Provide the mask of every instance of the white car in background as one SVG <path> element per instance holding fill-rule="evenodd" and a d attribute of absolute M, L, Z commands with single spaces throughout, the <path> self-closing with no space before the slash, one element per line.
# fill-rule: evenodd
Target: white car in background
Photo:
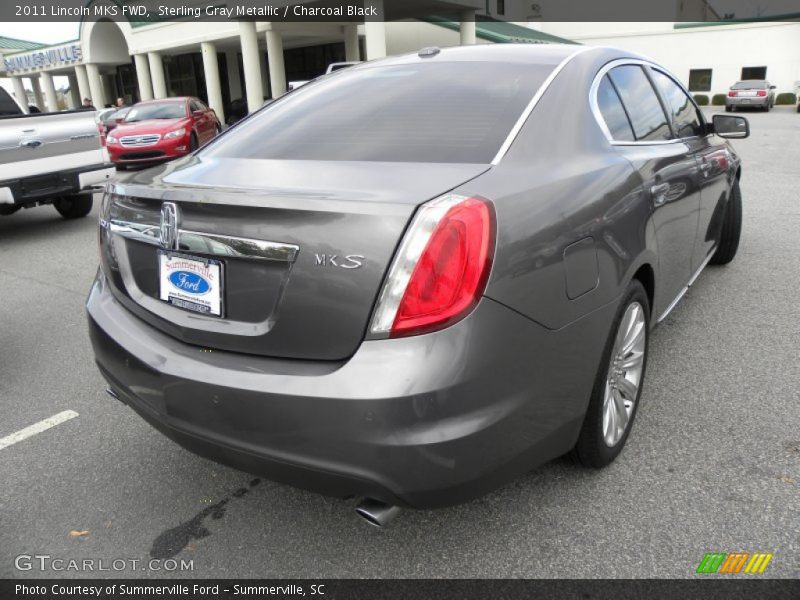
<path fill-rule="evenodd" d="M 351 61 L 349 62 L 340 62 L 332 63 L 328 66 L 324 75 L 358 64 L 361 61 Z M 288 86 L 288 90 L 291 91 L 298 88 L 312 80 L 301 80 L 299 81 L 295 81 L 289 82 Z"/>

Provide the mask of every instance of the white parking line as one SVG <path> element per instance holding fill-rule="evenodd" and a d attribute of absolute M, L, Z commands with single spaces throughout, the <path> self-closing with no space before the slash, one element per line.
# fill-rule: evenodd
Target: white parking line
<path fill-rule="evenodd" d="M 64 422 L 79 416 L 78 413 L 72 410 L 66 410 L 23 429 L 0 439 L 0 450 L 10 446 L 53 427 Z"/>

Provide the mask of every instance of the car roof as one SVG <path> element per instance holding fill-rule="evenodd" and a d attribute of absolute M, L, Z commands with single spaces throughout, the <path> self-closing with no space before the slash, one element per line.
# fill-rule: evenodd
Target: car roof
<path fill-rule="evenodd" d="M 381 65 L 389 65 L 412 64 L 423 62 L 508 62 L 538 64 L 557 64 L 578 51 L 583 50 L 585 46 L 569 44 L 486 44 L 440 48 L 427 48 L 416 52 L 379 60 Z M 354 65 L 350 70 L 368 68 L 375 65 L 375 61 Z"/>

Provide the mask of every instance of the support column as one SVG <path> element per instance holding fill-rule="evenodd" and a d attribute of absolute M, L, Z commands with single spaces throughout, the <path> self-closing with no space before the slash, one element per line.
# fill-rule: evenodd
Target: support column
<path fill-rule="evenodd" d="M 14 90 L 14 94 L 17 100 L 21 106 L 23 111 L 27 114 L 29 112 L 27 95 L 23 83 L 22 78 L 18 77 L 11 77 Z"/>
<path fill-rule="evenodd" d="M 243 66 L 247 99 L 248 111 L 252 112 L 260 108 L 263 103 L 262 88 L 262 80 L 259 62 L 259 53 L 257 36 L 255 22 L 240 21 L 239 25 L 240 29 L 240 40 L 242 49 L 243 61 Z"/>
<path fill-rule="evenodd" d="M 77 80 L 80 99 L 82 105 L 83 99 L 87 98 L 91 99 L 91 90 L 85 65 L 76 65 L 75 69 L 75 73 Z"/>
<path fill-rule="evenodd" d="M 79 85 L 75 74 L 73 73 L 67 75 L 69 83 L 69 93 L 67 97 L 68 105 L 70 109 L 75 109 L 79 107 L 81 103 L 78 89 Z"/>
<path fill-rule="evenodd" d="M 37 107 L 41 111 L 46 111 L 46 107 L 42 93 L 39 77 L 31 76 L 30 79 L 31 84 L 34 95 L 34 100 Z"/>
<path fill-rule="evenodd" d="M 460 45 L 473 45 L 477 43 L 476 31 L 475 12 L 474 10 L 466 10 L 461 13 L 460 32 Z"/>
<path fill-rule="evenodd" d="M 283 48 L 282 36 L 280 32 L 271 28 L 266 31 L 267 54 L 271 87 L 271 96 L 275 100 L 286 92 L 287 87 Z"/>
<path fill-rule="evenodd" d="M 42 72 L 39 77 L 44 91 L 47 112 L 57 112 L 59 111 L 56 91 L 54 85 L 53 79 L 51 74 L 47 72 Z"/>
<path fill-rule="evenodd" d="M 153 99 L 153 91 L 147 54 L 137 54 L 134 56 L 140 100 L 145 101 Z"/>
<path fill-rule="evenodd" d="M 360 60 L 358 28 L 357 24 L 351 23 L 344 26 L 345 60 L 349 62 L 358 61 Z"/>
<path fill-rule="evenodd" d="M 149 52 L 148 55 L 149 68 L 152 82 L 153 94 L 156 99 L 166 98 L 168 95 L 164 70 L 163 63 L 160 53 L 156 52 Z"/>
<path fill-rule="evenodd" d="M 94 64 L 85 64 L 89 84 L 91 100 L 94 107 L 98 110 L 103 109 L 106 103 L 102 80 L 98 65 Z"/>
<path fill-rule="evenodd" d="M 215 44 L 208 42 L 202 42 L 201 46 L 207 94 L 209 105 L 214 111 L 221 123 L 225 124 L 225 118 L 219 73 L 219 69 L 218 58 Z"/>
<path fill-rule="evenodd" d="M 366 20 L 364 24 L 367 60 L 372 60 L 382 58 L 386 56 L 386 36 L 385 29 L 383 0 L 375 0 L 369 4 L 375 8 L 377 15 L 374 20 L 370 19 Z"/>
<path fill-rule="evenodd" d="M 230 98 L 233 99 L 237 99 L 242 97 L 243 92 L 241 83 L 237 52 L 233 51 L 228 51 L 226 54 L 226 65 L 228 77 Z"/>

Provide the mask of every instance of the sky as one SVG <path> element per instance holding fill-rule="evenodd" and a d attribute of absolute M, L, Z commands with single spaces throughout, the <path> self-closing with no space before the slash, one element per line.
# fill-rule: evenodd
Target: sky
<path fill-rule="evenodd" d="M 57 43 L 77 39 L 79 24 L 75 23 L 31 22 L 0 22 L 0 36 L 5 36 L 48 44 Z"/>

